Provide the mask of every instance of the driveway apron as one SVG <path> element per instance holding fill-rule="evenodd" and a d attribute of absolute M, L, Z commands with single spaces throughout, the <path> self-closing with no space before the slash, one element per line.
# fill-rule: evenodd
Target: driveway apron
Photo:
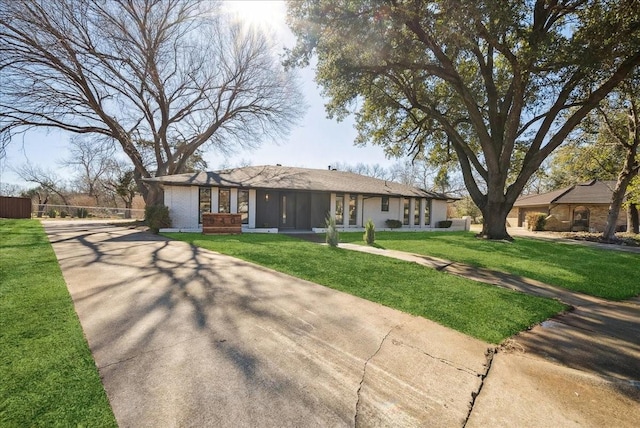
<path fill-rule="evenodd" d="M 239 260 L 143 232 L 104 225 L 46 221 L 45 228 L 52 243 L 118 423 L 121 427 L 204 426 L 462 426 L 467 422 L 473 401 L 481 388 L 492 346 L 424 319 L 407 315 L 395 310 Z"/>

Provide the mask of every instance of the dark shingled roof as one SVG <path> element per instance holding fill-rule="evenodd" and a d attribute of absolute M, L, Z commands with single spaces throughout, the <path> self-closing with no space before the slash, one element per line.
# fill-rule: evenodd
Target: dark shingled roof
<path fill-rule="evenodd" d="M 422 197 L 445 200 L 452 198 L 445 195 L 428 191 L 414 187 L 343 171 L 314 169 L 279 166 L 251 166 L 217 171 L 179 174 L 145 179 L 150 182 L 158 182 L 163 185 L 184 186 L 209 186 L 274 189 L 281 189 L 307 191 L 318 191 L 411 197 Z"/>
<path fill-rule="evenodd" d="M 555 204 L 610 204 L 616 183 L 615 181 L 600 181 L 594 180 L 590 182 L 579 184 L 539 195 L 530 195 L 521 197 L 514 203 L 514 207 L 537 206 Z"/>

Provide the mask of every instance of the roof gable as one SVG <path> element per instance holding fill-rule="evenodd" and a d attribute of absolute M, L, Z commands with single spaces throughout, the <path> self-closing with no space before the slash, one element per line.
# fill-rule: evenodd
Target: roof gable
<path fill-rule="evenodd" d="M 315 169 L 267 165 L 265 166 L 251 166 L 217 171 L 179 174 L 147 179 L 145 181 L 158 182 L 164 185 L 185 186 L 209 186 L 298 190 L 303 191 L 321 191 L 341 193 L 350 193 L 413 197 L 426 197 L 436 199 L 449 199 L 448 196 L 393 182 L 344 171 Z"/>
<path fill-rule="evenodd" d="M 613 193 L 616 183 L 615 181 L 600 181 L 594 180 L 590 182 L 583 183 L 546 193 L 537 195 L 529 195 L 521 197 L 514 203 L 514 207 L 532 206 L 536 206 L 556 204 L 608 204 L 611 202 Z"/>

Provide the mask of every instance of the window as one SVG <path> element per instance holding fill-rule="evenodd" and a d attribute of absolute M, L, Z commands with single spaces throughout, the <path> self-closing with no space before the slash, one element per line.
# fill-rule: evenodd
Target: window
<path fill-rule="evenodd" d="M 424 213 L 424 224 L 428 226 L 431 224 L 430 217 L 430 213 L 431 199 L 427 199 L 425 202 Z"/>
<path fill-rule="evenodd" d="M 388 212 L 389 210 L 389 197 L 385 196 L 384 195 L 381 199 L 381 211 L 384 212 Z"/>
<path fill-rule="evenodd" d="M 220 188 L 219 191 L 218 208 L 218 212 L 221 213 L 230 213 L 230 189 L 226 188 Z"/>
<path fill-rule="evenodd" d="M 283 226 L 287 224 L 287 195 L 282 195 L 281 214 L 281 223 Z"/>
<path fill-rule="evenodd" d="M 335 220 L 337 225 L 342 225 L 344 220 L 343 212 L 344 210 L 344 195 L 340 194 L 336 194 L 335 209 Z"/>
<path fill-rule="evenodd" d="M 349 198 L 349 225 L 356 225 L 357 223 L 357 195 L 350 195 Z"/>
<path fill-rule="evenodd" d="M 420 206 L 421 200 L 419 199 L 414 199 L 414 225 L 419 226 L 420 224 Z"/>
<path fill-rule="evenodd" d="M 589 229 L 589 215 L 590 213 L 588 208 L 581 206 L 575 208 L 573 218 L 573 229 L 576 231 L 585 231 Z"/>
<path fill-rule="evenodd" d="M 238 190 L 238 208 L 237 212 L 241 215 L 242 224 L 248 224 L 249 202 L 249 190 Z"/>
<path fill-rule="evenodd" d="M 410 213 L 409 211 L 410 203 L 410 199 L 408 198 L 404 198 L 404 212 L 403 223 L 404 225 L 408 225 L 409 223 L 409 217 Z"/>
<path fill-rule="evenodd" d="M 211 188 L 205 187 L 199 187 L 199 224 L 202 224 L 202 213 L 207 212 L 211 212 Z"/>

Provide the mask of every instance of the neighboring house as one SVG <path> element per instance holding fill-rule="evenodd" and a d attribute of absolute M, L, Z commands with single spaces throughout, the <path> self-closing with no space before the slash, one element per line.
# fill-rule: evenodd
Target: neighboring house
<path fill-rule="evenodd" d="M 559 231 L 586 231 L 599 232 L 603 231 L 606 224 L 609 206 L 616 183 L 615 181 L 600 181 L 594 180 L 587 183 L 579 184 L 542 194 L 523 196 L 515 202 L 512 210 L 507 217 L 508 225 L 521 227 L 525 226 L 527 213 L 543 213 L 554 217 L 548 220 L 545 229 Z M 618 218 L 618 228 L 623 230 L 626 226 L 626 215 L 622 210 Z"/>
<path fill-rule="evenodd" d="M 202 212 L 227 213 L 238 213 L 242 215 L 243 231 L 260 231 L 269 232 L 323 229 L 327 215 L 332 215 L 341 229 L 362 228 L 368 219 L 372 219 L 378 229 L 387 228 L 385 221 L 389 219 L 398 220 L 403 223 L 402 229 L 426 229 L 435 228 L 438 222 L 447 218 L 447 196 L 392 182 L 341 171 L 276 166 L 252 166 L 211 172 L 189 173 L 146 179 L 147 181 L 160 183 L 164 191 L 164 204 L 168 206 L 174 229 L 187 230 L 201 229 Z"/>

